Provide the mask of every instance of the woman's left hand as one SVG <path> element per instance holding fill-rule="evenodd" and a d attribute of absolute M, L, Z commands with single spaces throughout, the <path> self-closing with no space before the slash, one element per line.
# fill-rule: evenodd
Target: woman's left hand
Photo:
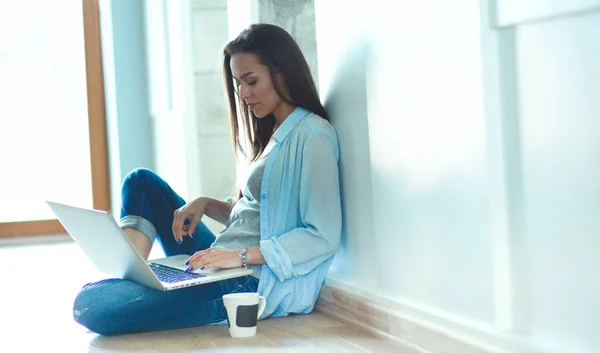
<path fill-rule="evenodd" d="M 193 271 L 198 269 L 203 270 L 207 270 L 211 268 L 234 268 L 242 266 L 242 260 L 238 255 L 239 251 L 227 251 L 210 248 L 197 252 L 189 258 L 187 263 L 188 267 L 186 272 Z"/>

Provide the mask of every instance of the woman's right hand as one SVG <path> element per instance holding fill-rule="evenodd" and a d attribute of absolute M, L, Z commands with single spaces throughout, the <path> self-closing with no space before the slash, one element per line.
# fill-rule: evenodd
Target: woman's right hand
<path fill-rule="evenodd" d="M 189 236 L 193 238 L 195 230 L 197 226 L 204 214 L 207 200 L 201 196 L 186 204 L 185 205 L 174 211 L 174 218 L 172 228 L 174 237 L 179 245 L 183 240 L 183 236 Z"/>

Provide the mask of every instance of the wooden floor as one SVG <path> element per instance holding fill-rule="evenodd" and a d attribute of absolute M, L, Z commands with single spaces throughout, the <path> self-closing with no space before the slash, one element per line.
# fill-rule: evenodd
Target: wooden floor
<path fill-rule="evenodd" d="M 0 299 L 0 352 L 201 352 L 253 352 L 257 351 L 282 352 L 411 352 L 392 343 L 369 335 L 318 313 L 260 321 L 257 335 L 251 338 L 241 339 L 230 338 L 226 326 L 194 328 L 110 337 L 103 337 L 90 332 L 75 322 L 72 317 L 72 304 L 77 291 L 86 283 L 104 278 L 73 243 L 60 243 L 40 245 L 17 245 L 3 246 L 0 242 L 0 277 L 2 281 Z"/>

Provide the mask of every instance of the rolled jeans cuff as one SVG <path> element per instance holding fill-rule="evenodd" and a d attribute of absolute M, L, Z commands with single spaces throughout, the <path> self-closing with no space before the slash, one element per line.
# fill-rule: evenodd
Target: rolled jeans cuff
<path fill-rule="evenodd" d="M 120 219 L 119 223 L 120 229 L 128 228 L 132 228 L 144 234 L 149 240 L 152 245 L 156 238 L 157 233 L 155 228 L 152 223 L 145 219 L 139 216 L 132 215 L 128 215 Z"/>

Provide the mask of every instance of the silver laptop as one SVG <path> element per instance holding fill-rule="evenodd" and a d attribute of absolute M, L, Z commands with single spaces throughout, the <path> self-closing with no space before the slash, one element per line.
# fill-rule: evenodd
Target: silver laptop
<path fill-rule="evenodd" d="M 211 269 L 204 271 L 184 272 L 187 267 L 185 263 L 190 255 L 180 255 L 146 261 L 142 258 L 115 220 L 108 212 L 82 208 L 46 201 L 59 220 L 72 238 L 91 260 L 98 269 L 110 276 L 125 279 L 153 288 L 165 291 L 238 277 L 252 274 L 253 270 L 244 268 L 226 269 Z"/>

